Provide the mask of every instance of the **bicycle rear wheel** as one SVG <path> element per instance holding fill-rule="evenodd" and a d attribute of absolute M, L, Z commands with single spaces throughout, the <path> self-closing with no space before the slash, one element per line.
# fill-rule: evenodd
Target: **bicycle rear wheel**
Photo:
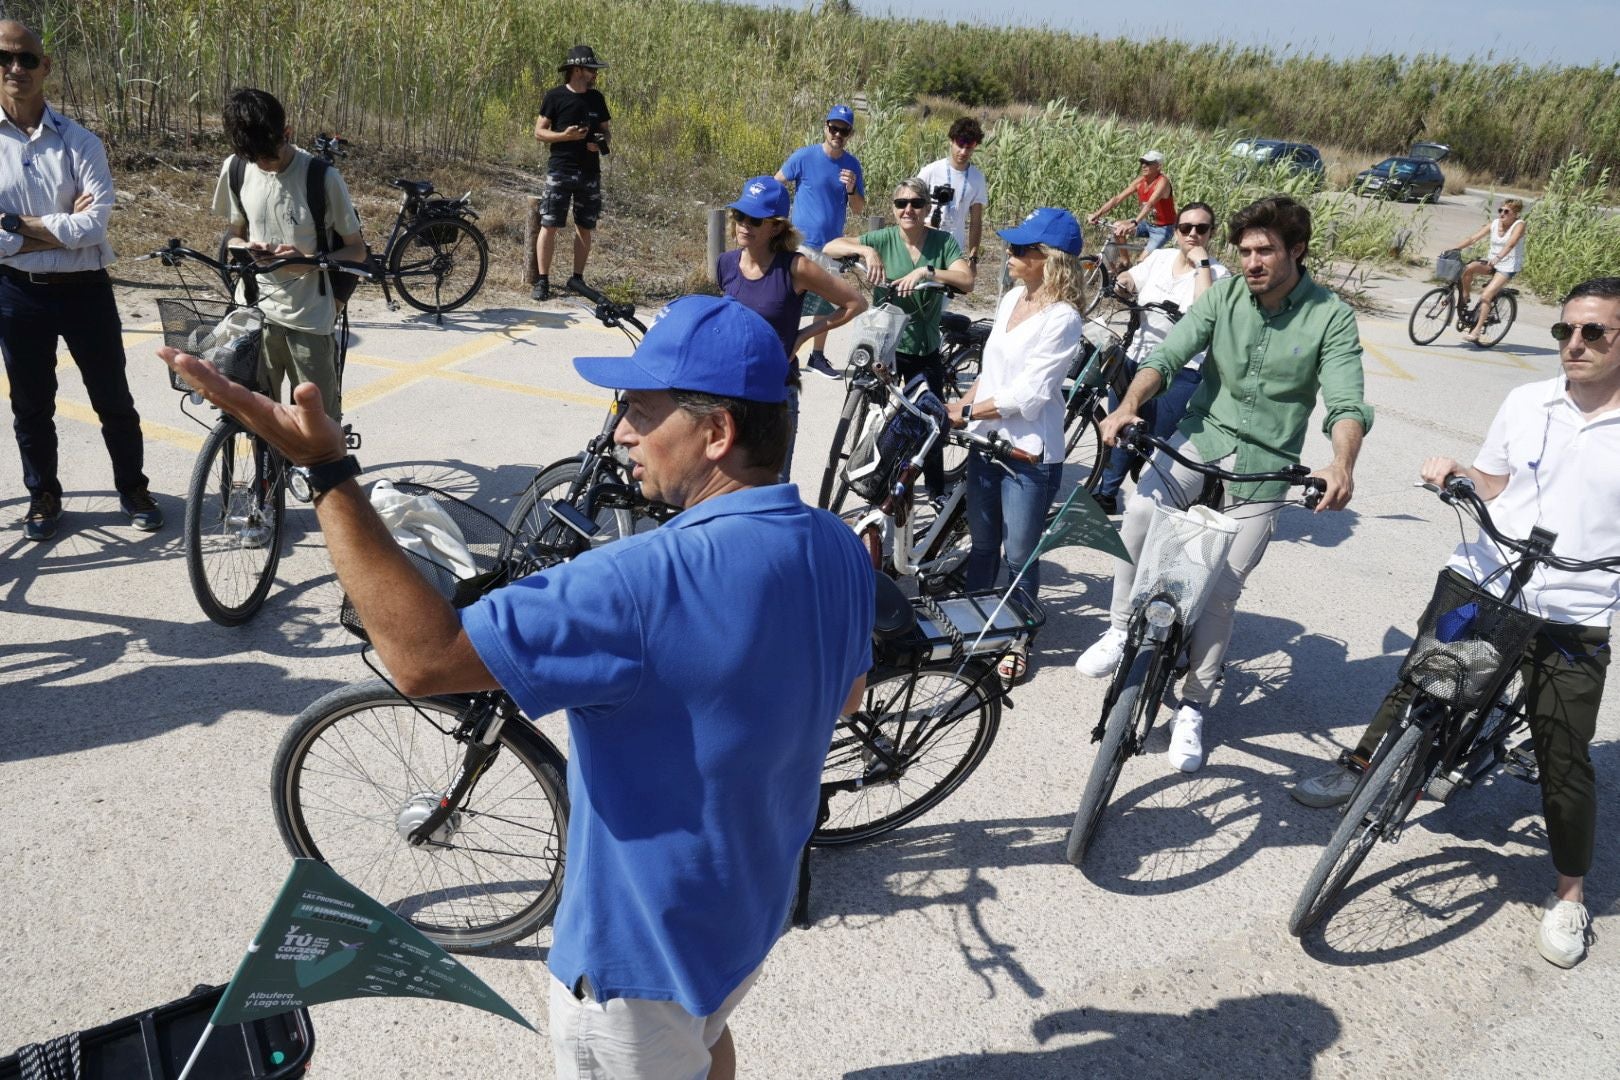
<path fill-rule="evenodd" d="M 1084 398 L 1071 405 L 1065 424 L 1065 455 L 1058 490 L 1048 510 L 1048 518 L 1054 516 L 1077 488 L 1093 492 L 1101 479 L 1106 448 L 1101 439 L 1097 409 L 1094 397 L 1082 389 L 1077 393 L 1077 400 L 1082 394 Z"/>
<path fill-rule="evenodd" d="M 454 217 L 417 218 L 401 235 L 389 253 L 388 271 L 401 298 L 412 307 L 428 313 L 439 314 L 457 309 L 472 299 L 482 286 L 488 267 L 487 243 L 481 232 L 466 220 Z"/>
<path fill-rule="evenodd" d="M 1480 347 L 1491 347 L 1500 342 L 1514 323 L 1517 313 L 1517 300 L 1511 293 L 1504 293 L 1495 299 L 1491 314 L 1481 335 L 1479 342 Z"/>
<path fill-rule="evenodd" d="M 1451 287 L 1438 287 L 1424 294 L 1417 302 L 1409 318 L 1409 336 L 1415 345 L 1427 345 L 1436 340 L 1451 322 L 1454 308 L 1454 295 Z"/>
<path fill-rule="evenodd" d="M 565 500 L 583 471 L 583 461 L 577 457 L 556 462 L 542 470 L 530 483 L 520 496 L 504 526 L 511 537 L 499 554 L 503 562 L 516 552 L 526 550 L 546 529 L 562 527 L 550 516 L 549 507 L 555 502 Z M 635 529 L 635 517 L 629 510 L 605 509 L 596 512 L 595 521 L 601 531 L 592 543 L 606 543 L 632 534 Z M 597 480 L 624 481 L 616 468 L 604 463 Z"/>
<path fill-rule="evenodd" d="M 221 625 L 234 626 L 249 620 L 262 605 L 272 585 L 279 560 L 285 501 L 282 459 L 270 447 L 229 417 L 223 417 L 206 437 L 188 483 L 183 536 L 188 576 L 194 594 L 206 617 Z"/>
<path fill-rule="evenodd" d="M 847 392 L 844 404 L 836 425 L 821 483 L 817 505 L 834 513 L 840 512 L 849 488 L 842 475 L 843 466 L 853 448 L 854 442 L 859 432 L 855 420 L 862 415 L 867 399 L 864 392 L 852 386 Z"/>
<path fill-rule="evenodd" d="M 1096 310 L 1112 287 L 1112 275 L 1102 259 L 1096 255 L 1083 255 L 1078 258 L 1081 265 L 1083 316 L 1088 316 Z"/>
<path fill-rule="evenodd" d="M 811 843 L 821 847 L 861 843 L 903 825 L 931 809 L 962 784 L 983 759 L 996 735 L 1000 713 L 999 680 L 986 664 L 972 660 L 959 672 L 952 668 L 893 673 L 867 685 L 862 709 L 839 722 L 823 769 L 823 783 L 863 778 L 867 784 L 853 792 L 838 792 L 829 800 L 829 819 L 812 833 Z"/>
<path fill-rule="evenodd" d="M 1429 739 L 1430 724 L 1416 721 L 1402 733 L 1394 747 L 1373 763 L 1352 796 L 1342 818 L 1304 886 L 1290 918 L 1289 929 L 1295 937 L 1301 936 L 1318 922 L 1355 873 L 1375 843 L 1388 828 L 1401 822 L 1415 802 L 1417 771 Z"/>
<path fill-rule="evenodd" d="M 525 738 L 511 735 L 512 727 L 527 723 L 513 710 L 504 723 L 499 750 L 465 800 L 428 842 L 416 847 L 404 839 L 452 787 L 464 761 L 465 743 L 457 739 L 463 705 L 454 699 L 406 699 L 380 679 L 336 690 L 312 703 L 287 730 L 275 756 L 271 794 L 280 834 L 293 856 L 320 859 L 448 950 L 468 952 L 512 942 L 534 932 L 550 920 L 560 897 L 569 806 L 562 777 L 564 760 L 541 736 Z"/>
<path fill-rule="evenodd" d="M 1100 744 L 1068 837 L 1066 857 L 1073 866 L 1080 867 L 1096 834 L 1125 762 L 1137 750 L 1137 733 L 1146 731 L 1162 687 L 1149 685 L 1149 677 L 1154 669 L 1158 650 L 1152 646 L 1141 649 L 1132 658 L 1105 725 L 1104 737 Z"/>

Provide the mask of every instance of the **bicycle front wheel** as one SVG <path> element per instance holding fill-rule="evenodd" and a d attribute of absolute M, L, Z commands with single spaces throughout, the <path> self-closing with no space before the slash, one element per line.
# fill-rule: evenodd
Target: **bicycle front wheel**
<path fill-rule="evenodd" d="M 1517 302 L 1513 295 L 1504 293 L 1495 299 L 1491 314 L 1480 336 L 1479 345 L 1483 347 L 1491 347 L 1500 342 L 1514 323 L 1517 313 Z"/>
<path fill-rule="evenodd" d="M 1068 839 L 1066 857 L 1072 865 L 1080 868 L 1099 827 L 1104 811 L 1113 793 L 1125 762 L 1137 750 L 1133 734 L 1146 729 L 1160 687 L 1149 686 L 1149 676 L 1155 667 L 1156 648 L 1144 648 L 1134 656 L 1106 721 L 1103 741 L 1099 745 Z"/>
<path fill-rule="evenodd" d="M 840 511 L 848 489 L 841 472 L 859 432 L 854 421 L 861 416 L 867 399 L 864 392 L 852 386 L 848 391 L 834 433 L 822 479 L 817 505 L 836 514 Z"/>
<path fill-rule="evenodd" d="M 271 587 L 279 561 L 285 502 L 282 459 L 266 444 L 227 416 L 218 422 L 203 443 L 187 488 L 183 538 L 188 575 L 194 595 L 206 616 L 220 625 L 235 626 L 247 621 L 261 607 Z"/>
<path fill-rule="evenodd" d="M 554 502 L 566 501 L 583 469 L 582 459 L 575 457 L 557 462 L 542 470 L 530 483 L 519 498 L 505 525 L 510 536 L 500 554 L 503 562 L 518 551 L 527 550 L 546 529 L 562 527 L 552 517 L 548 509 Z M 597 512 L 595 521 L 600 530 L 592 543 L 605 543 L 630 535 L 635 529 L 634 515 L 628 510 L 605 509 Z M 596 480 L 622 480 L 617 469 L 604 466 Z"/>
<path fill-rule="evenodd" d="M 402 299 L 416 309 L 433 314 L 448 312 L 463 306 L 480 290 L 487 272 L 488 254 L 486 239 L 477 228 L 464 219 L 452 217 L 418 218 L 403 232 L 389 254 L 388 273 Z"/>
<path fill-rule="evenodd" d="M 1081 270 L 1083 316 L 1089 316 L 1096 310 L 1112 287 L 1112 275 L 1102 259 L 1096 255 L 1082 255 L 1079 259 Z"/>
<path fill-rule="evenodd" d="M 1304 886 L 1289 921 L 1290 933 L 1299 937 L 1318 922 L 1355 873 L 1375 843 L 1389 828 L 1400 823 L 1415 802 L 1417 767 L 1421 762 L 1430 730 L 1427 723 L 1415 723 L 1403 732 L 1393 748 L 1371 767 L 1351 797 L 1342 818 Z"/>
<path fill-rule="evenodd" d="M 561 773 L 565 764 L 549 743 L 514 738 L 503 728 L 499 749 L 464 801 L 426 843 L 414 846 L 405 839 L 451 789 L 465 759 L 465 743 L 457 739 L 463 705 L 452 699 L 406 699 L 381 679 L 339 689 L 317 700 L 296 719 L 279 746 L 273 766 L 272 801 L 282 838 L 293 856 L 319 859 L 445 948 L 463 953 L 509 943 L 532 933 L 550 920 L 560 897 L 569 806 Z M 507 729 L 527 722 L 514 713 L 506 718 Z"/>
<path fill-rule="evenodd" d="M 1414 344 L 1427 345 L 1436 340 L 1451 322 L 1454 308 L 1453 290 L 1449 287 L 1440 287 L 1431 290 L 1418 300 L 1409 318 L 1409 335 Z"/>
<path fill-rule="evenodd" d="M 863 787 L 831 796 L 828 819 L 811 834 L 812 845 L 839 846 L 864 842 L 919 817 L 956 790 L 982 761 L 995 737 L 1000 716 L 999 680 L 987 666 L 974 660 L 958 671 L 948 669 L 894 673 L 867 685 L 862 709 L 838 723 L 823 771 L 823 783 L 863 779 Z"/>

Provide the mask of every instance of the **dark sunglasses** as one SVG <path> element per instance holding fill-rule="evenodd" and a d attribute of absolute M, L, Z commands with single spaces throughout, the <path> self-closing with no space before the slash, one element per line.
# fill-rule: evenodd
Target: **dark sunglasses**
<path fill-rule="evenodd" d="M 928 204 L 928 199 L 920 197 L 913 198 L 894 198 L 893 205 L 895 209 L 911 208 L 916 209 L 924 209 Z"/>
<path fill-rule="evenodd" d="M 1578 330 L 1584 342 L 1595 342 L 1608 333 L 1620 329 L 1620 327 L 1610 327 L 1597 323 L 1572 324 L 1564 322 L 1556 322 L 1550 328 L 1552 337 L 1559 342 L 1569 341 Z"/>
<path fill-rule="evenodd" d="M 1507 207 L 1502 207 L 1496 212 L 1500 215 L 1503 215 L 1515 212 L 1513 208 Z"/>
<path fill-rule="evenodd" d="M 1040 244 L 1016 244 L 1009 244 L 1008 250 L 1010 255 L 1017 258 L 1026 258 L 1030 256 L 1044 254 Z"/>
<path fill-rule="evenodd" d="M 853 129 L 851 127 L 829 123 L 825 126 L 830 134 L 841 137 L 846 137 L 850 135 Z"/>
<path fill-rule="evenodd" d="M 1206 235 L 1212 231 L 1213 225 L 1210 223 L 1178 223 L 1176 226 L 1177 231 L 1183 236 L 1195 234 Z"/>
<path fill-rule="evenodd" d="M 14 52 L 0 49 L 0 70 L 8 70 L 14 62 L 19 65 L 25 70 L 35 70 L 41 65 L 41 59 L 39 55 L 26 51 Z"/>
<path fill-rule="evenodd" d="M 766 219 L 752 216 L 733 209 L 731 212 L 732 221 L 736 224 L 745 224 L 753 228 L 760 228 Z"/>

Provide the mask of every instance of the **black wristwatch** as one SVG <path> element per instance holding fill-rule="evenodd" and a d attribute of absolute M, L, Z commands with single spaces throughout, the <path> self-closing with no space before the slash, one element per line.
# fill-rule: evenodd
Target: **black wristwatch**
<path fill-rule="evenodd" d="M 0 214 L 0 229 L 8 233 L 16 234 L 21 232 L 23 228 L 23 218 L 15 213 Z"/>
<path fill-rule="evenodd" d="M 351 454 L 337 460 L 306 467 L 296 466 L 289 470 L 288 485 L 294 496 L 302 501 L 311 502 L 345 481 L 358 476 L 362 470 L 355 456 Z"/>
<path fill-rule="evenodd" d="M 1195 268 L 1208 269 L 1212 268 L 1212 263 L 1210 259 L 1206 258 L 1195 263 Z"/>

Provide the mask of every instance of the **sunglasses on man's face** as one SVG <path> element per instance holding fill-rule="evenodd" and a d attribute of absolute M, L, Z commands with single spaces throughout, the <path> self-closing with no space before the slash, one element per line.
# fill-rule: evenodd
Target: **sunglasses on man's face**
<path fill-rule="evenodd" d="M 735 224 L 746 225 L 753 228 L 757 228 L 761 227 L 766 219 L 755 217 L 732 209 L 731 214 L 732 220 Z"/>
<path fill-rule="evenodd" d="M 1008 248 L 1010 256 L 1017 258 L 1026 258 L 1043 254 L 1043 250 L 1039 244 L 1010 244 Z"/>
<path fill-rule="evenodd" d="M 1585 342 L 1595 342 L 1607 334 L 1620 329 L 1620 327 L 1610 327 L 1597 323 L 1572 324 L 1564 322 L 1558 322 L 1551 325 L 1551 335 L 1557 342 L 1567 342 L 1578 331 Z"/>
<path fill-rule="evenodd" d="M 847 137 L 851 134 L 853 129 L 850 127 L 828 123 L 826 126 L 828 133 L 836 137 Z"/>
<path fill-rule="evenodd" d="M 893 201 L 894 208 L 898 210 L 907 208 L 918 209 L 924 209 L 928 204 L 927 198 L 916 197 L 914 198 L 895 198 Z"/>
<path fill-rule="evenodd" d="M 1178 223 L 1176 228 L 1179 233 L 1184 236 L 1195 234 L 1206 235 L 1212 231 L 1213 225 L 1210 223 Z"/>
<path fill-rule="evenodd" d="M 41 57 L 31 52 L 21 51 L 15 52 L 7 50 L 0 50 L 0 71 L 9 70 L 14 63 L 18 64 L 25 70 L 35 70 L 41 65 Z"/>

